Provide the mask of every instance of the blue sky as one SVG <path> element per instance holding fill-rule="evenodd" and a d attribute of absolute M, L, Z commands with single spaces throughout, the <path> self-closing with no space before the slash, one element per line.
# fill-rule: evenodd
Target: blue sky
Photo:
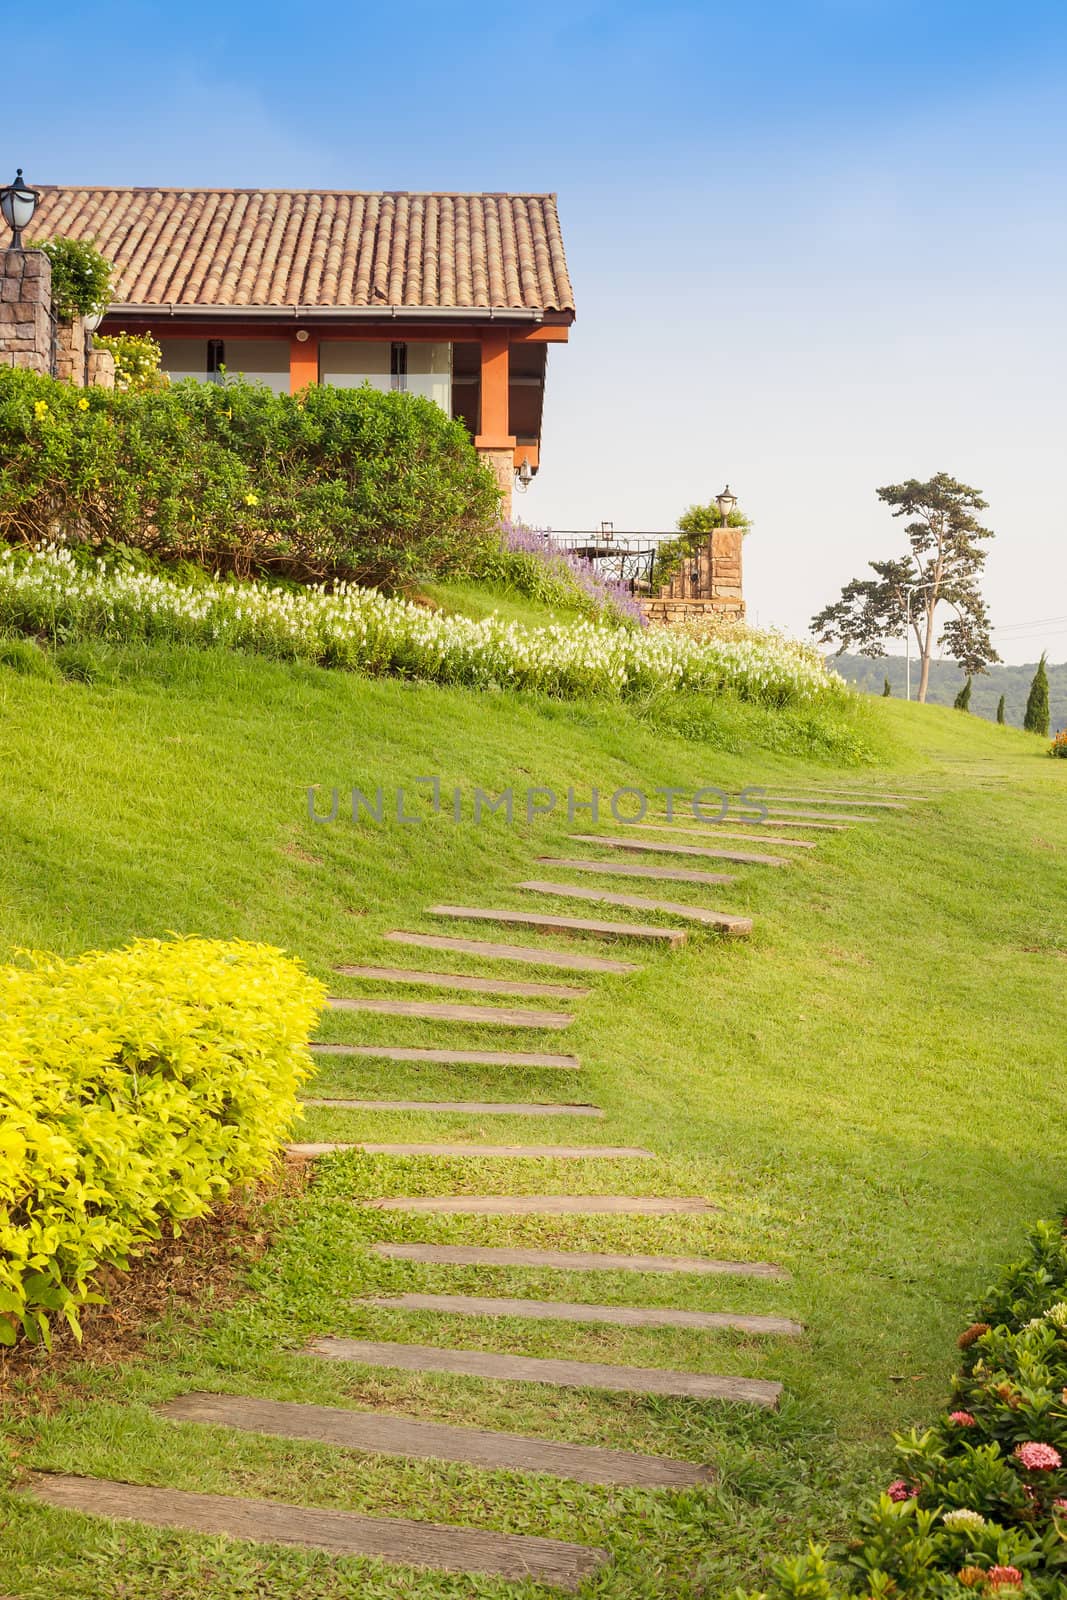
<path fill-rule="evenodd" d="M 876 485 L 944 468 L 985 489 L 998 538 L 990 552 L 987 588 L 1005 659 L 1067 658 L 1067 545 L 1064 509 L 1067 211 L 1067 9 L 1061 5 L 849 0 L 677 5 L 353 6 L 60 4 L 20 31 L 27 90 L 7 86 L 0 112 L 0 157 L 40 182 L 557 190 L 579 310 L 571 344 L 551 352 L 542 474 L 521 506 L 529 520 L 562 526 L 671 527 L 681 508 L 730 482 L 757 524 L 746 544 L 746 593 L 758 620 L 798 630 L 867 560 L 895 549 L 897 529 L 874 498 Z"/>

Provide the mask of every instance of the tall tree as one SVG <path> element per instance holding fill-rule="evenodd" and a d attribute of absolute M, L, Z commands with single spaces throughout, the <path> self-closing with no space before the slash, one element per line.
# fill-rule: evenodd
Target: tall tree
<path fill-rule="evenodd" d="M 1046 653 L 1042 653 L 1029 690 L 1024 717 L 1024 729 L 1047 737 L 1049 730 L 1049 688 L 1046 667 Z"/>
<path fill-rule="evenodd" d="M 926 701 L 930 665 L 935 645 L 941 646 L 969 674 L 981 673 L 999 658 L 991 642 L 989 617 L 979 586 L 985 555 L 981 542 L 995 536 L 975 515 L 988 506 L 979 491 L 941 472 L 927 481 L 911 480 L 877 489 L 878 498 L 892 508 L 892 516 L 909 518 L 904 529 L 910 547 L 903 557 L 869 563 L 874 578 L 858 578 L 845 585 L 839 598 L 812 619 L 811 627 L 824 645 L 836 642 L 840 653 L 854 645 L 862 655 L 885 656 L 885 643 L 911 627 L 920 659 L 919 701 Z M 938 633 L 938 612 L 944 606 L 951 612 Z"/>
<path fill-rule="evenodd" d="M 1005 706 L 1005 697 L 1003 694 L 999 697 L 996 714 L 996 722 L 1000 725 L 1004 725 L 1006 721 Z"/>
<path fill-rule="evenodd" d="M 972 687 L 972 676 L 968 675 L 963 686 L 956 696 L 954 702 L 954 708 L 961 711 L 969 711 Z"/>

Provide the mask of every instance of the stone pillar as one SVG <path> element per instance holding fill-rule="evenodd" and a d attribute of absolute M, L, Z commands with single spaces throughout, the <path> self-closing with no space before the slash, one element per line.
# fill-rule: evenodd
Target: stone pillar
<path fill-rule="evenodd" d="M 506 520 L 511 516 L 514 479 L 514 456 L 516 441 L 510 430 L 509 405 L 509 339 L 506 331 L 493 330 L 482 335 L 481 346 L 480 393 L 480 430 L 474 441 L 479 455 L 491 468 L 500 490 L 502 514 Z"/>
<path fill-rule="evenodd" d="M 80 316 L 75 316 L 68 322 L 59 322 L 56 326 L 56 353 L 55 376 L 77 387 L 84 387 L 86 383 L 86 352 L 87 342 L 84 321 Z"/>
<path fill-rule="evenodd" d="M 514 481 L 514 447 L 492 448 L 478 445 L 477 452 L 479 456 L 491 469 L 497 482 L 501 498 L 501 514 L 505 520 L 509 520 L 512 513 L 512 501 Z"/>
<path fill-rule="evenodd" d="M 7 249 L 0 257 L 0 366 L 27 368 L 46 375 L 51 369 L 52 340 L 51 299 L 51 267 L 47 258 L 41 251 Z"/>
<path fill-rule="evenodd" d="M 115 359 L 110 351 L 91 347 L 88 358 L 88 367 L 87 380 L 90 385 L 106 389 L 113 389 L 115 385 Z"/>
<path fill-rule="evenodd" d="M 710 541 L 710 598 L 724 611 L 731 611 L 742 617 L 745 611 L 742 580 L 742 547 L 744 530 L 739 528 L 721 527 L 713 531 Z"/>

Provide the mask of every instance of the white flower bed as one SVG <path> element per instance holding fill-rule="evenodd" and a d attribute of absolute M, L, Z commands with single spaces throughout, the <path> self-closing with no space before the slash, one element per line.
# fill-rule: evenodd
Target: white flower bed
<path fill-rule="evenodd" d="M 536 689 L 557 696 L 591 695 L 627 696 L 669 688 L 711 691 L 731 688 L 747 699 L 773 704 L 809 702 L 849 692 L 812 647 L 772 634 L 738 640 L 695 640 L 661 627 L 637 631 L 584 622 L 535 629 L 490 618 L 479 621 L 437 614 L 415 604 L 353 586 L 290 592 L 255 584 L 212 582 L 197 586 L 129 570 L 78 566 L 67 548 L 47 547 L 27 554 L 0 553 L 0 632 L 33 633 L 63 639 L 101 638 L 117 642 L 169 641 L 196 646 L 218 645 L 360 672 L 482 687 L 497 685 Z"/>

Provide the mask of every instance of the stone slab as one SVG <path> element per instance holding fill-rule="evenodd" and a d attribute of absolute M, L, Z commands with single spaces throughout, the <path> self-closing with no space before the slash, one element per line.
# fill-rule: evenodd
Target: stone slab
<path fill-rule="evenodd" d="M 469 992 L 502 994 L 520 997 L 539 997 L 565 999 L 586 997 L 592 992 L 585 986 L 539 982 L 526 982 L 505 978 L 491 978 L 398 968 L 350 965 L 340 965 L 335 969 L 339 975 L 387 982 L 452 989 Z"/>
<path fill-rule="evenodd" d="M 35 1500 L 58 1509 L 253 1542 L 321 1549 L 334 1555 L 371 1557 L 400 1565 L 497 1576 L 516 1581 L 528 1578 L 571 1590 L 610 1559 L 606 1550 L 521 1535 L 506 1535 L 429 1522 L 371 1517 L 349 1512 L 292 1505 L 275 1501 L 196 1493 L 165 1487 L 149 1487 L 65 1474 L 34 1474 L 27 1492 Z"/>
<path fill-rule="evenodd" d="M 449 1461 L 482 1469 L 545 1474 L 589 1484 L 664 1487 L 694 1486 L 715 1479 L 712 1469 L 695 1463 L 606 1448 L 595 1448 L 499 1432 L 427 1422 L 417 1418 L 354 1411 L 341 1408 L 194 1392 L 154 1408 L 157 1413 L 173 1421 L 224 1427 L 285 1438 L 312 1440 L 362 1452 Z"/>
<path fill-rule="evenodd" d="M 804 1330 L 799 1323 L 784 1317 L 684 1310 L 665 1307 L 638 1307 L 543 1301 L 513 1297 L 414 1292 L 388 1296 L 362 1296 L 356 1304 L 458 1315 L 500 1317 L 645 1328 L 679 1327 L 706 1330 L 735 1330 L 758 1335 L 799 1336 Z"/>
<path fill-rule="evenodd" d="M 629 974 L 642 970 L 637 963 L 574 952 L 563 952 L 528 946 L 392 930 L 382 935 L 385 940 L 425 949 L 457 951 L 488 959 L 513 961 L 565 970 L 618 974 Z"/>
<path fill-rule="evenodd" d="M 706 839 L 716 838 L 736 842 L 764 844 L 798 850 L 815 850 L 818 846 L 818 841 L 803 840 L 794 837 L 766 834 L 754 818 L 751 825 L 760 827 L 761 831 L 757 833 L 740 832 L 726 829 L 723 825 L 708 819 L 702 822 L 686 820 L 680 821 L 670 820 L 663 816 L 631 825 L 637 830 L 668 834 L 690 835 Z"/>
<path fill-rule="evenodd" d="M 561 1030 L 572 1025 L 574 1014 L 540 1010 L 416 1001 L 372 997 L 360 998 L 330 997 L 325 1004 L 332 1010 L 472 1023 L 483 1025 Z"/>
<path fill-rule="evenodd" d="M 708 885 L 727 885 L 736 882 L 736 875 L 714 873 L 677 867 L 662 867 L 614 861 L 602 861 L 544 857 L 538 857 L 539 863 L 557 868 L 600 874 L 646 880 L 687 882 Z"/>
<path fill-rule="evenodd" d="M 545 1069 L 577 1070 L 580 1066 L 580 1059 L 571 1055 L 546 1054 L 530 1052 L 464 1050 L 441 1048 L 377 1046 L 358 1046 L 335 1043 L 312 1043 L 309 1047 L 313 1054 L 380 1058 L 397 1061 L 439 1064 L 474 1064 Z"/>
<path fill-rule="evenodd" d="M 630 938 L 667 945 L 673 948 L 686 942 L 685 931 L 643 925 L 590 920 L 558 915 L 444 905 L 436 905 L 428 908 L 428 914 L 462 919 L 492 921 L 515 925 L 554 930 L 591 933 L 599 937 Z"/>
<path fill-rule="evenodd" d="M 326 1359 L 380 1368 L 463 1375 L 501 1381 L 536 1382 L 563 1387 L 586 1388 L 644 1395 L 664 1395 L 752 1404 L 769 1409 L 778 1407 L 782 1384 L 765 1380 L 649 1368 L 504 1355 L 495 1353 L 444 1349 L 439 1347 L 338 1338 L 325 1338 L 314 1341 L 307 1353 Z"/>
<path fill-rule="evenodd" d="M 645 897 L 538 880 L 526 880 L 517 886 L 528 891 L 562 897 L 590 901 L 639 911 L 646 914 L 652 912 L 676 916 L 714 928 L 733 937 L 744 937 L 752 932 L 752 919 L 679 903 L 650 899 Z"/>
<path fill-rule="evenodd" d="M 484 1115 L 554 1116 L 575 1116 L 602 1119 L 606 1113 L 596 1106 L 576 1103 L 524 1103 L 468 1101 L 380 1100 L 304 1097 L 301 1102 L 307 1106 L 331 1109 L 410 1112 L 423 1112 L 431 1114 L 445 1114 L 458 1113 Z"/>
<path fill-rule="evenodd" d="M 652 852 L 695 857 L 721 859 L 739 863 L 784 867 L 790 864 L 786 858 L 770 855 L 745 852 L 727 848 L 678 844 L 645 839 L 640 837 L 610 837 L 595 835 L 571 835 L 571 839 L 576 842 L 591 843 L 613 848 L 635 851 Z"/>
<path fill-rule="evenodd" d="M 722 1208 L 700 1198 L 676 1197 L 600 1195 L 457 1196 L 443 1195 L 424 1197 L 392 1197 L 364 1202 L 371 1209 L 437 1214 L 512 1215 L 671 1215 L 719 1212 Z"/>
<path fill-rule="evenodd" d="M 493 1266 L 527 1268 L 544 1268 L 567 1271 L 622 1271 L 644 1273 L 745 1276 L 780 1280 L 788 1275 L 771 1263 L 727 1261 L 701 1257 L 640 1255 L 530 1248 L 485 1247 L 462 1245 L 383 1243 L 371 1245 L 371 1253 L 387 1259 L 439 1265 Z"/>

